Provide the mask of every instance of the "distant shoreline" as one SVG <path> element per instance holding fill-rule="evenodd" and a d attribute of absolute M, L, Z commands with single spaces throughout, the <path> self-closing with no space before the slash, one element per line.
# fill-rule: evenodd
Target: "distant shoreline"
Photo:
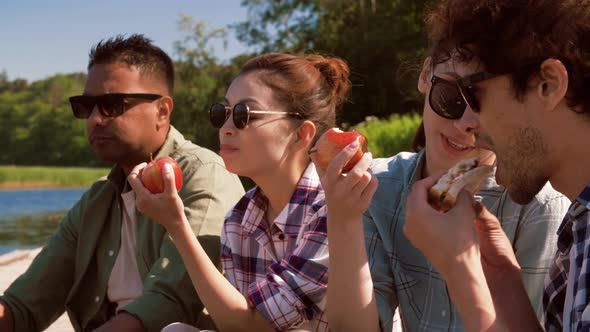
<path fill-rule="evenodd" d="M 83 188 L 91 186 L 96 180 L 109 174 L 110 168 L 70 167 L 38 166 L 22 166 L 0 165 L 0 189 L 8 189 L 12 190 L 23 189 L 71 188 Z"/>
<path fill-rule="evenodd" d="M 41 181 L 32 181 L 30 182 L 0 182 L 0 190 L 16 190 L 23 189 L 21 190 L 36 189 L 48 189 L 52 188 L 61 189 L 80 189 L 88 187 L 84 185 L 69 185 L 65 186 L 61 184 L 53 182 Z"/>

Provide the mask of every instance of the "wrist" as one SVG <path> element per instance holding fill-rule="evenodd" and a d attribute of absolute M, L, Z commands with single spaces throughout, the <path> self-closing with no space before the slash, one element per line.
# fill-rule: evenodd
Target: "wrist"
<path fill-rule="evenodd" d="M 176 222 L 165 228 L 171 237 L 175 240 L 184 237 L 188 234 L 193 234 L 192 229 L 189 225 L 187 221 L 183 219 L 182 221 L 178 222 Z"/>

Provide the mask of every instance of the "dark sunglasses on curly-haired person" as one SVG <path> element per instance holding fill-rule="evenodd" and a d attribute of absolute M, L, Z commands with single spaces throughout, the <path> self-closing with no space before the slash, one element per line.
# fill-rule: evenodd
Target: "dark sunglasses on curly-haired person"
<path fill-rule="evenodd" d="M 463 116 L 468 104 L 474 112 L 480 112 L 480 107 L 479 103 L 475 95 L 475 89 L 474 85 L 499 75 L 484 72 L 480 72 L 463 77 L 453 81 L 446 80 L 434 75 L 434 68 L 432 68 L 432 73 L 431 86 L 428 101 L 430 106 L 435 113 L 444 118 L 449 119 L 459 119 Z"/>
<path fill-rule="evenodd" d="M 85 119 L 89 118 L 95 106 L 103 117 L 116 117 L 121 115 L 126 111 L 137 104 L 142 101 L 153 101 L 163 97 L 157 94 L 135 93 L 111 93 L 97 96 L 91 96 L 83 95 L 70 97 L 69 99 L 73 113 L 76 118 Z"/>
<path fill-rule="evenodd" d="M 227 120 L 231 113 L 232 119 L 236 128 L 241 129 L 245 128 L 248 124 L 250 119 L 250 114 L 284 114 L 298 117 L 304 119 L 302 114 L 295 112 L 272 111 L 262 110 L 251 110 L 246 104 L 240 103 L 234 105 L 233 109 L 221 103 L 214 103 L 209 110 L 209 119 L 214 128 L 221 128 Z"/>

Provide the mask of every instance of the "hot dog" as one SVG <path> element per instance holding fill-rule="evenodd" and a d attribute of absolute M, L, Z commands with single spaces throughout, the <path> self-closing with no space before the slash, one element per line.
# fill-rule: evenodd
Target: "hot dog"
<path fill-rule="evenodd" d="M 478 191 L 484 180 L 494 172 L 494 167 L 487 165 L 480 165 L 476 158 L 462 160 L 450 169 L 440 178 L 434 186 L 429 189 L 428 198 L 429 203 L 434 207 L 445 212 L 455 206 L 457 198 L 462 189 L 468 186 L 468 189 L 474 193 Z"/>

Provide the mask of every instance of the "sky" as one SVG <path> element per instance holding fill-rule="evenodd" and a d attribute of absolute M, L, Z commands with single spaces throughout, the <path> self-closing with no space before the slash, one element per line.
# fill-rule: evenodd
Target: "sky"
<path fill-rule="evenodd" d="M 178 58 L 173 49 L 174 41 L 183 39 L 188 33 L 179 30 L 178 22 L 182 14 L 204 21 L 209 29 L 225 27 L 229 24 L 246 21 L 247 17 L 247 9 L 240 6 L 240 0 L 2 0 L 0 4 L 0 72 L 5 71 L 9 79 L 23 78 L 30 82 L 48 77 L 58 73 L 85 72 L 90 48 L 100 40 L 120 34 L 142 33 L 165 51 L 174 59 Z M 225 60 L 248 50 L 247 46 L 237 41 L 232 31 L 228 29 L 229 34 L 227 48 L 223 49 L 223 42 L 218 42 L 211 45 L 220 59 Z"/>

